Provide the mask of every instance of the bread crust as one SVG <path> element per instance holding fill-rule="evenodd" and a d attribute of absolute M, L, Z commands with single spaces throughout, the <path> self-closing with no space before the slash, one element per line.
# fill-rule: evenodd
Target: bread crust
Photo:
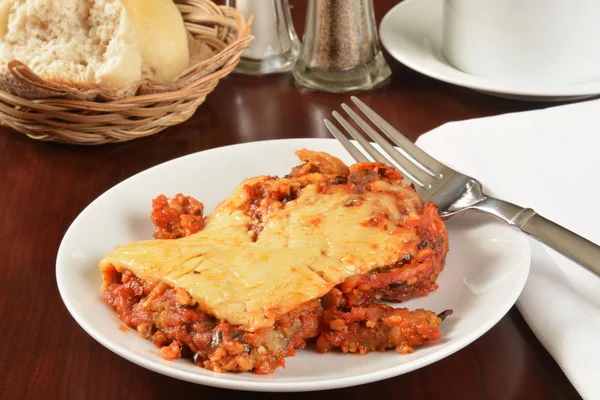
<path fill-rule="evenodd" d="M 142 60 L 142 76 L 151 78 L 159 82 L 167 84 L 173 81 L 173 79 L 189 66 L 189 52 L 187 34 L 182 16 L 178 9 L 172 0 L 122 0 L 134 23 L 140 42 L 140 49 Z"/>
<path fill-rule="evenodd" d="M 176 91 L 222 67 L 229 57 L 229 53 L 236 50 L 235 47 L 226 52 L 217 53 L 200 40 L 195 39 L 189 35 L 188 40 L 192 41 L 189 46 L 190 50 L 190 59 L 197 62 L 184 71 L 172 82 L 166 84 L 146 78 L 117 90 L 108 90 L 85 82 L 67 81 L 58 77 L 42 78 L 20 61 L 13 60 L 0 67 L 0 90 L 18 97 L 30 100 L 53 98 L 62 98 L 75 100 L 96 101 L 111 101 L 135 96 L 171 92 Z"/>

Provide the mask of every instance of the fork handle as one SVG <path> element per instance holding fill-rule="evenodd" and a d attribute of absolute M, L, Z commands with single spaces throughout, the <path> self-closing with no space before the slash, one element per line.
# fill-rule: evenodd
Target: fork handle
<path fill-rule="evenodd" d="M 600 246 L 580 236 L 556 223 L 549 220 L 538 214 L 533 210 L 529 208 L 525 208 L 500 200 L 488 197 L 474 208 L 493 214 L 511 225 L 517 226 L 524 232 L 555 250 L 600 277 Z"/>

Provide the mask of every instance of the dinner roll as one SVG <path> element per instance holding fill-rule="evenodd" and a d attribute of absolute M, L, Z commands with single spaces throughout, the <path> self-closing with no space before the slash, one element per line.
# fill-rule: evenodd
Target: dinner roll
<path fill-rule="evenodd" d="M 163 83 L 169 83 L 178 75 L 189 66 L 189 54 L 187 34 L 181 14 L 172 0 L 122 0 L 131 16 L 136 27 L 140 40 L 143 65 L 143 77 L 148 77 Z"/>
<path fill-rule="evenodd" d="M 0 5 L 0 66 L 18 59 L 45 80 L 84 88 L 97 87 L 110 90 L 116 90 L 134 83 L 144 78 L 154 79 L 167 84 L 188 66 L 187 38 L 181 15 L 171 0 L 1 0 Z"/>
<path fill-rule="evenodd" d="M 139 39 L 132 20 L 122 2 L 105 0 L 5 0 L 0 3 L 0 63 L 5 64 L 13 60 L 18 60 L 25 64 L 41 77 L 47 80 L 83 87 L 98 86 L 109 89 L 116 89 L 140 80 L 141 76 L 142 62 Z"/>

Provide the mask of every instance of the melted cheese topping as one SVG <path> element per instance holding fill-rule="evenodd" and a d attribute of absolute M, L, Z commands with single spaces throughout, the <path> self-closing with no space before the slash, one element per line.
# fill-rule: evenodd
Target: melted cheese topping
<path fill-rule="evenodd" d="M 419 217 L 417 209 L 423 204 L 414 192 L 404 186 L 377 180 L 372 186 L 377 190 L 359 194 L 350 191 L 346 185 L 330 187 L 327 193 L 319 192 L 317 182 L 305 186 L 298 197 L 281 208 L 263 215 L 262 230 L 254 242 L 248 227 L 253 222 L 243 208 L 249 199 L 244 187 L 272 179 L 265 176 L 244 181 L 207 219 L 204 230 L 188 237 L 174 240 L 156 240 L 142 241 L 119 247 L 100 262 L 101 269 L 114 268 L 121 272 L 128 269 L 141 279 L 164 282 L 172 286 L 185 289 L 199 304 L 200 309 L 250 331 L 273 325 L 279 317 L 306 302 L 324 295 L 335 286 L 351 276 L 363 274 L 398 261 L 406 254 L 415 254 L 418 238 L 414 229 L 404 228 L 410 219 Z M 378 225 L 371 223 L 374 216 L 385 222 Z"/>

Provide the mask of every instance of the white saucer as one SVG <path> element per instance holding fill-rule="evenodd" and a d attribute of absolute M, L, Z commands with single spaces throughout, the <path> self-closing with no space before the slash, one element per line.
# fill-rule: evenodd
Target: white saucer
<path fill-rule="evenodd" d="M 382 44 L 393 57 L 410 68 L 433 78 L 456 85 L 474 89 L 487 94 L 514 99 L 540 101 L 569 101 L 600 95 L 600 82 L 552 85 L 538 83 L 532 84 L 521 82 L 498 82 L 468 74 L 457 69 L 446 60 L 442 53 L 442 34 L 443 0 L 405 0 L 397 5 L 387 13 L 383 19 L 380 28 L 380 36 Z"/>

